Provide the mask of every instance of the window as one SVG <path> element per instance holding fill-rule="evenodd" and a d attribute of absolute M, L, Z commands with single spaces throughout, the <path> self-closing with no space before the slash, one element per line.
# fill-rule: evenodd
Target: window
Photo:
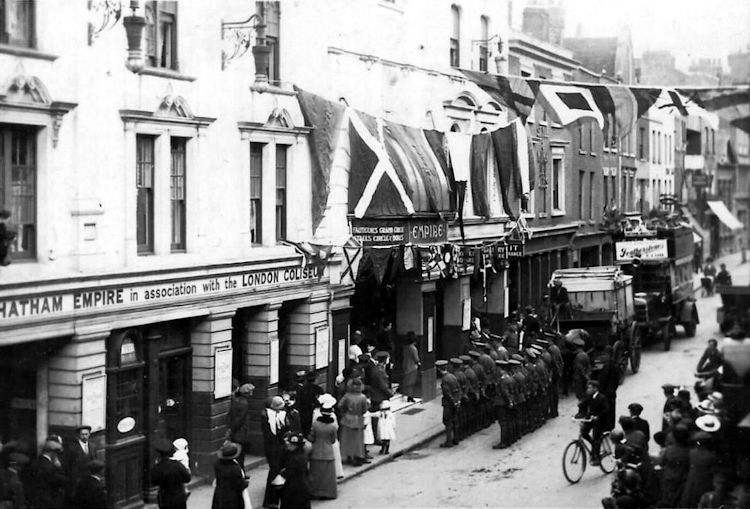
<path fill-rule="evenodd" d="M 186 144 L 187 140 L 184 138 L 171 138 L 171 166 L 170 179 L 171 213 L 172 226 L 171 229 L 171 251 L 184 251 L 186 247 L 185 239 L 186 227 L 186 190 L 185 186 L 186 172 Z"/>
<path fill-rule="evenodd" d="M 603 178 L 603 191 L 604 205 L 605 207 L 609 207 L 610 203 L 609 192 L 610 183 L 609 182 L 609 177 L 605 176 Z"/>
<path fill-rule="evenodd" d="M 589 126 L 589 151 L 593 153 L 594 151 L 594 123 L 590 121 Z"/>
<path fill-rule="evenodd" d="M 638 141 L 639 145 L 639 159 L 645 159 L 645 128 L 641 127 L 639 130 L 639 137 Z"/>
<path fill-rule="evenodd" d="M 709 128 L 705 126 L 704 130 L 705 142 L 705 150 L 704 150 L 706 154 L 710 153 L 709 146 L 710 148 L 709 142 L 710 144 L 709 135 Z"/>
<path fill-rule="evenodd" d="M 272 48 L 269 55 L 268 66 L 266 73 L 270 82 L 274 84 L 279 84 L 281 80 L 280 73 L 280 6 L 281 2 L 261 2 L 261 15 L 266 26 L 266 45 Z"/>
<path fill-rule="evenodd" d="M 662 163 L 662 137 L 661 132 L 657 133 L 657 163 L 660 164 Z"/>
<path fill-rule="evenodd" d="M 262 243 L 262 178 L 263 156 L 263 144 L 259 143 L 250 143 L 250 235 L 252 243 L 257 244 Z"/>
<path fill-rule="evenodd" d="M 488 71 L 489 50 L 488 42 L 489 36 L 489 24 L 487 16 L 481 16 L 480 21 L 480 31 L 479 54 L 479 71 L 486 72 Z"/>
<path fill-rule="evenodd" d="M 450 67 L 460 67 L 460 11 L 457 5 L 451 5 L 452 27 L 452 35 L 450 41 Z"/>
<path fill-rule="evenodd" d="M 34 47 L 34 4 L 33 0 L 0 0 L 0 25 L 3 29 L 0 33 L 0 43 L 30 48 Z"/>
<path fill-rule="evenodd" d="M 582 151 L 584 150 L 583 137 L 584 137 L 583 132 L 583 124 L 579 120 L 578 127 L 579 146 L 579 150 Z"/>
<path fill-rule="evenodd" d="M 163 1 L 155 2 L 151 1 L 145 7 L 146 26 L 145 33 L 145 47 L 148 64 L 152 67 L 172 69 L 178 69 L 177 52 L 177 1 Z"/>
<path fill-rule="evenodd" d="M 584 216 L 584 189 L 585 171 L 579 171 L 578 188 L 578 218 L 583 220 Z"/>
<path fill-rule="evenodd" d="M 0 208 L 8 210 L 11 214 L 10 222 L 18 226 L 17 235 L 12 247 L 14 258 L 33 258 L 36 253 L 36 204 L 37 200 L 36 187 L 36 157 L 35 130 L 20 127 L 0 126 Z"/>
<path fill-rule="evenodd" d="M 589 201 L 588 205 L 589 213 L 589 219 L 592 220 L 594 219 L 594 173 L 590 171 L 589 176 Z"/>
<path fill-rule="evenodd" d="M 138 253 L 154 253 L 154 153 L 155 140 L 154 136 L 136 135 L 136 179 L 137 195 L 136 220 Z"/>
<path fill-rule="evenodd" d="M 287 209 L 286 205 L 287 183 L 287 146 L 283 145 L 276 145 L 276 240 L 279 241 L 286 239 L 286 227 Z"/>
<path fill-rule="evenodd" d="M 562 179 L 562 164 L 563 160 L 560 158 L 553 158 L 552 163 L 552 208 L 554 211 L 558 211 L 562 210 L 561 187 L 560 187 Z"/>

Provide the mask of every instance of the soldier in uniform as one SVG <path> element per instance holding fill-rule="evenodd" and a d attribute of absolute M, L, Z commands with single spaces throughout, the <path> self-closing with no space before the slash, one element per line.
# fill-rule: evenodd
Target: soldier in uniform
<path fill-rule="evenodd" d="M 478 361 L 480 355 L 476 350 L 472 350 L 468 352 L 468 354 L 471 360 L 471 369 L 475 372 L 478 383 L 478 396 L 476 422 L 477 429 L 484 429 L 486 426 L 487 402 L 487 385 L 488 383 L 487 376 L 483 367 Z"/>
<path fill-rule="evenodd" d="M 532 350 L 537 354 L 536 365 L 541 381 L 540 388 L 539 407 L 541 422 L 542 424 L 547 420 L 549 413 L 549 400 L 550 380 L 551 376 L 548 362 L 551 363 L 551 356 L 539 346 L 532 346 Z"/>
<path fill-rule="evenodd" d="M 508 447 L 511 442 L 511 436 L 509 408 L 512 407 L 511 379 L 507 371 L 508 361 L 498 360 L 496 363 L 496 370 L 498 374 L 497 383 L 494 400 L 494 410 L 497 421 L 500 428 L 500 440 L 497 444 L 493 445 L 493 449 L 500 449 Z"/>
<path fill-rule="evenodd" d="M 535 351 L 529 348 L 524 351 L 526 358 L 526 366 L 528 373 L 528 379 L 530 383 L 531 395 L 529 399 L 529 426 L 531 430 L 537 429 L 540 425 L 540 410 L 539 406 L 542 381 L 536 364 L 537 358 Z"/>
<path fill-rule="evenodd" d="M 511 359 L 507 361 L 507 373 L 509 377 L 510 388 L 509 389 L 511 404 L 507 409 L 508 418 L 510 431 L 509 436 L 509 440 L 511 444 L 518 440 L 520 436 L 520 418 L 520 400 L 521 396 L 520 389 L 518 385 L 518 380 L 515 374 L 521 363 L 515 359 Z"/>
<path fill-rule="evenodd" d="M 493 359 L 489 353 L 490 351 L 490 346 L 486 344 L 483 344 L 483 351 L 479 352 L 478 362 L 482 367 L 485 373 L 487 382 L 485 389 L 486 401 L 487 409 L 485 415 L 485 427 L 491 425 L 494 420 L 493 407 L 493 401 L 495 386 L 495 359 Z"/>
<path fill-rule="evenodd" d="M 451 447 L 457 444 L 454 433 L 456 428 L 457 416 L 460 398 L 460 389 L 456 378 L 448 369 L 448 361 L 444 360 L 437 360 L 435 364 L 438 374 L 441 379 L 443 416 L 442 420 L 445 427 L 446 433 L 445 442 L 440 445 L 442 447 Z"/>
<path fill-rule="evenodd" d="M 478 429 L 477 420 L 479 401 L 479 382 L 476 373 L 472 367 L 472 358 L 468 355 L 462 355 L 458 357 L 463 363 L 462 369 L 467 380 L 467 395 L 468 399 L 467 418 L 467 434 L 472 434 Z"/>
<path fill-rule="evenodd" d="M 467 418 L 468 388 L 468 383 L 462 368 L 464 362 L 459 358 L 450 358 L 450 364 L 451 372 L 456 377 L 460 391 L 459 407 L 457 413 L 458 424 L 457 425 L 457 430 L 454 435 L 456 440 L 460 441 L 466 437 L 467 425 L 466 416 Z"/>
<path fill-rule="evenodd" d="M 548 351 L 552 359 L 552 363 L 551 367 L 552 375 L 550 395 L 550 416 L 554 418 L 558 416 L 558 411 L 560 384 L 562 376 L 564 364 L 561 350 L 555 342 L 551 342 L 548 347 Z"/>
<path fill-rule="evenodd" d="M 523 364 L 523 357 L 518 354 L 514 354 L 511 359 L 516 361 L 513 377 L 514 377 L 517 388 L 517 438 L 521 437 L 526 433 L 527 425 L 527 405 L 528 387 L 526 373 Z"/>

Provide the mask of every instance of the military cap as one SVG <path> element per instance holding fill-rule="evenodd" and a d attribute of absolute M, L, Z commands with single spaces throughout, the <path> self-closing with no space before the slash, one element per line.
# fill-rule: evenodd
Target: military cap
<path fill-rule="evenodd" d="M 490 347 L 487 343 L 483 342 L 474 342 L 474 345 L 479 348 L 488 348 Z"/>
<path fill-rule="evenodd" d="M 376 359 L 384 359 L 388 357 L 389 355 L 390 354 L 386 351 L 377 351 L 374 356 L 375 356 Z"/>
<path fill-rule="evenodd" d="M 525 350 L 525 352 L 531 359 L 536 358 L 537 354 L 533 349 L 528 348 L 528 349 Z"/>
<path fill-rule="evenodd" d="M 497 359 L 499 360 L 495 360 L 495 364 L 499 366 L 508 366 L 509 364 L 509 362 L 505 360 L 503 360 Z"/>
<path fill-rule="evenodd" d="M 513 359 L 517 361 L 521 362 L 524 360 L 522 356 L 518 354 L 513 354 L 511 357 L 511 359 Z"/>
<path fill-rule="evenodd" d="M 461 355 L 460 354 L 459 359 L 465 363 L 469 362 L 471 361 L 471 357 L 467 355 Z"/>
<path fill-rule="evenodd" d="M 512 358 L 506 362 L 510 365 L 521 365 L 521 363 L 519 360 Z"/>
<path fill-rule="evenodd" d="M 542 345 L 549 345 L 550 342 L 548 340 L 542 339 L 537 339 L 536 342 Z"/>
<path fill-rule="evenodd" d="M 450 361 L 450 363 L 454 365 L 459 366 L 463 365 L 463 361 L 459 358 L 451 358 Z"/>
<path fill-rule="evenodd" d="M 435 361 L 435 366 L 438 367 L 445 367 L 448 365 L 448 361 L 446 360 L 439 360 Z"/>
<path fill-rule="evenodd" d="M 480 357 L 480 353 L 474 350 L 472 350 L 468 352 L 468 355 L 471 357 L 477 358 Z"/>

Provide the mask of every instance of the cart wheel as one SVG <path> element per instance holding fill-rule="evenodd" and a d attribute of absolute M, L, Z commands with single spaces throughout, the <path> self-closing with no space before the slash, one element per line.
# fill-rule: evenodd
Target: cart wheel
<path fill-rule="evenodd" d="M 671 342 L 670 323 L 668 321 L 662 328 L 663 351 L 669 351 L 671 346 Z"/>
<path fill-rule="evenodd" d="M 641 331 L 637 324 L 632 324 L 630 331 L 630 361 L 631 369 L 634 374 L 638 372 L 640 366 L 642 345 Z"/>

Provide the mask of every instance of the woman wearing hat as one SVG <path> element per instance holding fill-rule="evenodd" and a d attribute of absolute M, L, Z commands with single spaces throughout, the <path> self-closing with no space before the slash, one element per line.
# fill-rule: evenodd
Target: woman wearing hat
<path fill-rule="evenodd" d="M 334 446 L 337 441 L 338 425 L 333 414 L 334 401 L 324 400 L 321 403 L 320 416 L 313 421 L 308 439 L 312 444 L 312 450 L 310 454 L 310 474 L 311 496 L 321 499 L 335 499 L 337 495 L 337 477 Z"/>
<path fill-rule="evenodd" d="M 167 438 L 160 438 L 155 441 L 154 446 L 160 457 L 156 464 L 151 469 L 151 480 L 154 485 L 158 486 L 158 492 L 157 501 L 160 509 L 186 509 L 187 496 L 185 490 L 185 484 L 189 482 L 191 478 L 191 474 L 183 464 L 178 461 L 170 459 L 174 451 L 174 446 Z"/>
<path fill-rule="evenodd" d="M 285 405 L 283 399 L 279 396 L 274 396 L 267 403 L 268 407 L 263 410 L 261 418 L 261 425 L 264 443 L 264 453 L 269 467 L 263 505 L 265 507 L 277 506 L 278 502 L 278 491 L 272 486 L 272 480 L 276 477 L 280 470 L 284 446 L 284 436 L 288 429 L 286 422 L 286 418 Z"/>
<path fill-rule="evenodd" d="M 284 509 L 309 509 L 311 505 L 311 495 L 307 456 L 304 450 L 304 436 L 300 434 L 294 434 L 288 433 L 285 439 L 285 446 L 280 474 L 284 481 L 281 486 L 280 507 Z"/>
<path fill-rule="evenodd" d="M 218 459 L 214 466 L 216 484 L 212 501 L 211 509 L 244 509 L 243 490 L 248 486 L 248 481 L 245 477 L 244 471 L 238 460 L 241 454 L 242 445 L 232 442 L 226 442 L 217 453 Z"/>
<path fill-rule="evenodd" d="M 417 381 L 419 368 L 421 364 L 416 344 L 417 338 L 414 332 L 410 331 L 407 335 L 407 343 L 404 347 L 403 352 L 403 379 L 398 391 L 406 396 L 408 401 L 414 402 L 414 392 Z"/>
<path fill-rule="evenodd" d="M 352 379 L 347 392 L 338 403 L 341 416 L 340 422 L 341 428 L 340 440 L 341 454 L 344 461 L 357 466 L 369 461 L 365 459 L 364 440 L 364 414 L 368 411 L 369 407 L 366 396 L 362 393 L 364 386 L 360 378 Z"/>

